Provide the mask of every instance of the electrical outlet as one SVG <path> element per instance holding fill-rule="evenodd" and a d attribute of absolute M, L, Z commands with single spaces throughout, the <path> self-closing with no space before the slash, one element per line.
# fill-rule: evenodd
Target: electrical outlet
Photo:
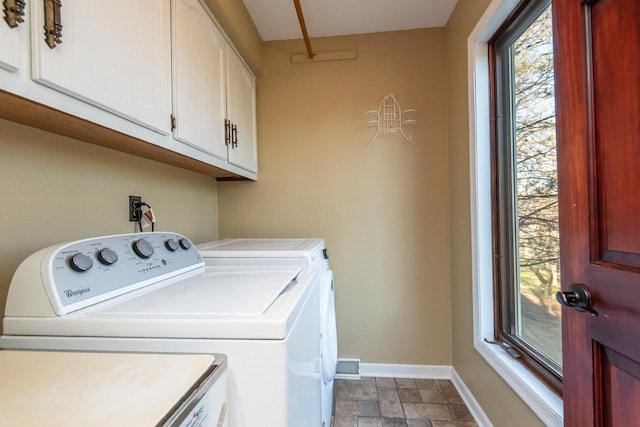
<path fill-rule="evenodd" d="M 142 198 L 139 196 L 129 196 L 129 221 L 139 221 L 141 217 L 141 212 L 139 204 L 142 203 Z"/>

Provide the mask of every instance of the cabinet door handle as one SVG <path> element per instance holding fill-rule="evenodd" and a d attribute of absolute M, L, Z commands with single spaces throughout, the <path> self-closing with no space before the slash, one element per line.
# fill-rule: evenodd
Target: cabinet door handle
<path fill-rule="evenodd" d="M 18 26 L 18 24 L 24 22 L 25 6 L 25 0 L 4 0 L 3 3 L 4 19 L 10 28 L 14 28 Z"/>
<path fill-rule="evenodd" d="M 44 30 L 45 41 L 52 50 L 57 45 L 62 43 L 62 30 L 63 26 L 61 20 L 61 6 L 62 8 L 61 0 L 44 0 L 45 21 Z"/>
<path fill-rule="evenodd" d="M 227 119 L 224 120 L 225 134 L 225 145 L 229 145 L 231 141 L 230 140 L 230 121 Z"/>
<path fill-rule="evenodd" d="M 233 124 L 232 129 L 232 148 L 236 148 L 238 145 L 238 136 L 237 125 L 235 124 Z"/>

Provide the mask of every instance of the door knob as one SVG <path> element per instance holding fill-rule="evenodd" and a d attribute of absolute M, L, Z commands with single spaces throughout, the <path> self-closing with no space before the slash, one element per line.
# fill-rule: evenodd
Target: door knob
<path fill-rule="evenodd" d="M 584 284 L 574 283 L 569 286 L 569 291 L 560 291 L 556 293 L 556 299 L 562 306 L 574 309 L 581 312 L 587 312 L 594 316 L 598 316 L 598 312 L 591 308 L 591 296 L 589 290 Z"/>

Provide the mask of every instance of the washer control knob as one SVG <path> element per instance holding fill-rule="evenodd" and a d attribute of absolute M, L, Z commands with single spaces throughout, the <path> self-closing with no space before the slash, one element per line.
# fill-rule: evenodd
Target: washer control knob
<path fill-rule="evenodd" d="M 177 242 L 173 239 L 169 239 L 165 241 L 165 247 L 171 252 L 173 252 L 179 249 L 179 246 Z"/>
<path fill-rule="evenodd" d="M 179 242 L 180 246 L 185 250 L 187 250 L 191 248 L 191 243 L 188 239 L 184 238 L 183 238 L 179 240 Z"/>
<path fill-rule="evenodd" d="M 118 257 L 117 253 L 109 248 L 102 248 L 98 253 L 97 257 L 99 261 L 103 264 L 107 265 L 111 265 L 118 261 Z"/>
<path fill-rule="evenodd" d="M 144 239 L 139 239 L 133 243 L 133 249 L 136 254 L 140 257 L 145 259 L 151 257 L 154 253 L 154 249 L 152 245 L 148 241 Z"/>
<path fill-rule="evenodd" d="M 76 253 L 70 258 L 69 263 L 72 269 L 78 272 L 84 272 L 92 268 L 93 264 L 92 259 L 88 256 L 84 254 L 80 253 Z"/>

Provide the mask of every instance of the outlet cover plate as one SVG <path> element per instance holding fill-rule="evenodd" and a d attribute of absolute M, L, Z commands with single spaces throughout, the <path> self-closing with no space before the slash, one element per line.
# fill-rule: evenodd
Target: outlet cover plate
<path fill-rule="evenodd" d="M 129 199 L 129 221 L 139 221 L 140 219 L 141 211 L 136 209 L 137 204 L 141 203 L 143 199 L 139 196 L 131 196 L 130 194 Z"/>

